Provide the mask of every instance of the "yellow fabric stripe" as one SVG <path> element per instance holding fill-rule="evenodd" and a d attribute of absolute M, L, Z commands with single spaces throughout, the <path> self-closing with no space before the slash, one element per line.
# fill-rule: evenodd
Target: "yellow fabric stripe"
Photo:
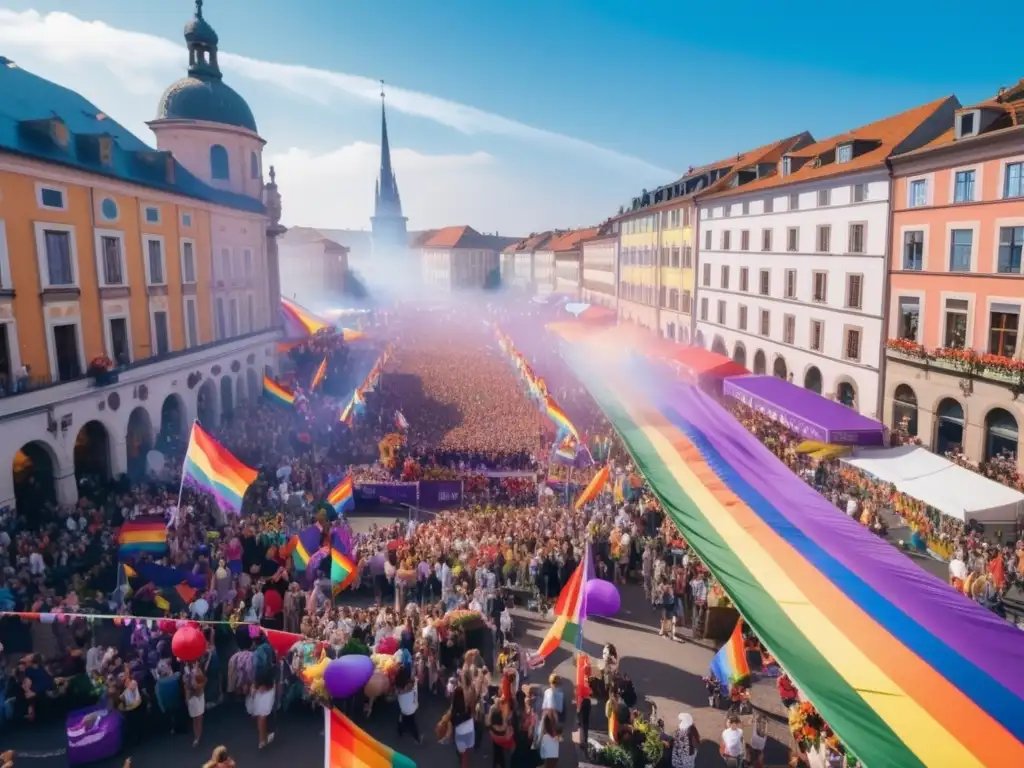
<path fill-rule="evenodd" d="M 620 391 L 615 391 L 620 403 L 682 487 L 754 576 L 800 630 L 819 650 L 846 681 L 890 726 L 895 734 L 928 766 L 984 767 L 983 764 L 914 700 L 901 689 L 815 607 L 788 576 L 786 572 L 736 520 L 717 498 L 700 481 L 661 431 L 647 424 Z"/>

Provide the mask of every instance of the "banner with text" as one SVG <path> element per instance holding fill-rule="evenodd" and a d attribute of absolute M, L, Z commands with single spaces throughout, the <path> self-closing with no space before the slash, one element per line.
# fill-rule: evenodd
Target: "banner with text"
<path fill-rule="evenodd" d="M 361 484 L 355 485 L 355 495 L 357 503 L 387 503 L 416 505 L 418 500 L 418 483 L 414 482 L 386 484 L 388 483 Z"/>
<path fill-rule="evenodd" d="M 419 506 L 425 509 L 438 509 L 461 506 L 463 499 L 463 481 L 457 480 L 435 480 L 433 481 L 420 481 Z"/>

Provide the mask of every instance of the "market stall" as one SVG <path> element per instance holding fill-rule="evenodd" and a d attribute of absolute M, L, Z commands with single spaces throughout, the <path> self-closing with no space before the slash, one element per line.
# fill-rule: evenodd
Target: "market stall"
<path fill-rule="evenodd" d="M 831 445 L 881 446 L 885 444 L 887 431 L 884 425 L 841 404 L 778 377 L 765 375 L 752 375 L 727 378 L 723 385 L 723 393 L 768 416 L 803 438 Z"/>

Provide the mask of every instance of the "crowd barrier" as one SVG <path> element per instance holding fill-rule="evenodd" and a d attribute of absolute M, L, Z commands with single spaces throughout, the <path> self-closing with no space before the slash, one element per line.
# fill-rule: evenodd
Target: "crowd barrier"
<path fill-rule="evenodd" d="M 372 483 L 358 484 L 354 487 L 356 504 L 368 505 L 387 503 L 417 507 L 430 510 L 462 506 L 464 499 L 464 480 L 424 480 L 415 482 L 391 483 Z"/>

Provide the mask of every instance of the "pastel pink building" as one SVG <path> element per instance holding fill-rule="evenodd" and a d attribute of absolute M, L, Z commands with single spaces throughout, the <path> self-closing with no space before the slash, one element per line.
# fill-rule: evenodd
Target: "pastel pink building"
<path fill-rule="evenodd" d="M 1024 80 L 987 101 L 957 110 L 948 131 L 919 150 L 893 157 L 892 235 L 888 309 L 888 344 L 885 383 L 885 418 L 894 428 L 903 424 L 936 452 L 962 451 L 971 461 L 980 462 L 1003 455 L 1018 457 L 1019 427 L 1024 418 L 1024 365 L 1021 361 L 1022 311 L 1024 304 Z"/>

